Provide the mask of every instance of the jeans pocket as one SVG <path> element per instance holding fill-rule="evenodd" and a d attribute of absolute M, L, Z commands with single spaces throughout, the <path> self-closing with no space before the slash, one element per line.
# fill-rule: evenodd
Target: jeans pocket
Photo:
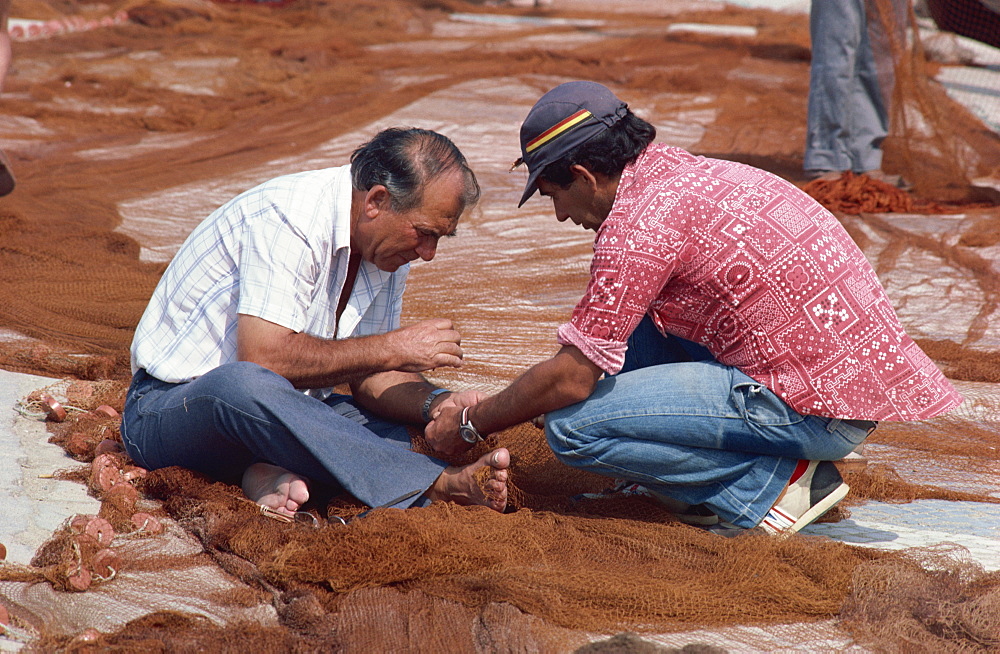
<path fill-rule="evenodd" d="M 806 418 L 789 406 L 769 389 L 761 383 L 754 381 L 746 381 L 735 384 L 732 390 L 735 401 L 740 408 L 744 418 L 748 422 L 762 426 L 784 426 L 795 425 L 802 422 Z"/>

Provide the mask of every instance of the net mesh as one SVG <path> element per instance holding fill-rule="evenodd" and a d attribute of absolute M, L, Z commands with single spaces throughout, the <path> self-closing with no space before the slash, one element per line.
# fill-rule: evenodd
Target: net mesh
<path fill-rule="evenodd" d="M 890 132 L 884 142 L 883 168 L 901 175 L 912 183 L 914 191 L 921 196 L 945 202 L 969 203 L 997 201 L 997 189 L 974 186 L 973 180 L 983 177 L 1000 177 L 1000 136 L 964 106 L 950 97 L 943 86 L 932 81 L 913 10 L 907 2 L 907 13 L 902 17 L 893 0 L 869 0 L 870 21 L 891 57 L 891 71 L 894 77 L 890 106 Z M 962 4 L 976 4 L 975 0 L 963 0 Z"/>
<path fill-rule="evenodd" d="M 183 191 L 196 181 L 249 174 L 263 158 L 291 157 L 441 91 L 482 79 L 517 80 L 541 94 L 555 79 L 586 78 L 614 84 L 654 117 L 662 134 L 686 136 L 691 151 L 742 160 L 800 181 L 808 71 L 808 28 L 803 16 L 759 10 L 694 8 L 666 18 L 637 8 L 634 13 L 494 8 L 456 2 L 296 1 L 281 8 L 187 1 L 112 3 L 129 11 L 130 25 L 18 44 L 3 113 L 19 187 L 0 206 L 0 326 L 11 332 L 0 348 L 3 367 L 62 379 L 22 400 L 21 413 L 41 420 L 52 413 L 46 394 L 67 410 L 61 422 L 49 419 L 51 439 L 82 465 L 61 474 L 103 500 L 100 513 L 67 519 L 27 566 L 0 566 L 0 604 L 10 611 L 8 630 L 35 651 L 97 647 L 117 652 L 190 649 L 276 651 L 600 651 L 599 635 L 625 631 L 650 636 L 701 630 L 696 640 L 709 652 L 716 634 L 739 625 L 785 629 L 785 640 L 805 645 L 818 635 L 885 651 L 974 651 L 1000 648 L 999 580 L 956 548 L 886 552 L 813 537 L 722 539 L 687 526 L 650 498 L 601 494 L 611 481 L 569 469 L 555 461 L 536 428 L 525 424 L 496 435 L 454 463 L 466 462 L 501 443 L 512 451 L 510 513 L 443 504 L 405 511 L 367 510 L 350 497 L 319 498 L 309 508 L 321 526 L 268 520 L 236 488 L 175 468 L 144 473 L 121 454 L 118 421 L 101 407 L 122 411 L 130 337 L 177 238 L 151 220 L 138 240 L 118 232 L 124 206 L 149 195 L 167 199 L 160 221 L 200 211 L 208 200 Z M 957 329 L 928 330 L 920 342 L 968 397 L 960 413 L 919 424 L 883 424 L 868 443 L 869 466 L 846 474 L 853 493 L 827 520 L 843 520 L 860 502 L 935 499 L 996 503 L 999 403 L 991 322 L 998 298 L 989 247 L 997 245 L 997 209 L 969 182 L 996 161 L 996 137 L 934 85 L 913 35 L 897 44 L 895 98 L 902 98 L 905 128 L 934 124 L 928 145 L 895 123 L 885 154 L 915 184 L 913 193 L 875 188 L 890 200 L 864 205 L 872 180 L 841 180 L 852 189 L 830 191 L 859 209 L 841 209 L 845 224 L 887 282 L 904 275 L 907 252 L 929 258 L 939 276 L 957 276 L 979 291 L 965 301 Z M 487 353 L 435 378 L 442 386 L 499 390 L 525 367 L 552 354 L 552 335 L 586 285 L 589 242 L 556 238 L 529 223 L 511 227 L 546 247 L 518 248 L 498 237 L 518 186 L 473 161 L 487 194 L 455 253 L 413 270 L 405 299 L 407 321 L 445 314 L 459 322 L 466 350 Z M 562 22 L 521 24 L 515 31 L 447 20 L 448 12 L 474 10 L 483 14 L 605 21 L 599 29 Z M 963 212 L 947 235 L 924 232 L 873 215 L 880 211 Z M 757 26 L 756 39 L 665 30 L 672 21 Z M 625 635 L 603 645 L 610 651 L 647 651 L 650 642 Z M 36 1 L 21 6 L 40 19 L 55 11 L 88 11 Z M 475 259 L 489 284 L 476 284 L 467 267 Z M 464 114 L 432 127 L 450 129 L 474 119 Z M 692 135 L 683 126 L 701 120 L 710 127 Z M 489 132 L 475 137 L 492 149 Z M 416 432 L 413 447 L 428 451 Z"/>

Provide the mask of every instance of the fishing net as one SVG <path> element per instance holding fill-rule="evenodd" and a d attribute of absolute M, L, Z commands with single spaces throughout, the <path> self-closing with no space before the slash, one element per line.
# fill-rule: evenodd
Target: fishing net
<path fill-rule="evenodd" d="M 1000 178 L 1000 135 L 964 106 L 949 96 L 945 86 L 934 82 L 930 75 L 915 16 L 908 2 L 906 14 L 902 16 L 891 0 L 871 0 L 869 5 L 870 23 L 879 27 L 878 39 L 891 58 L 891 72 L 894 77 L 890 106 L 890 132 L 883 144 L 884 151 L 883 168 L 900 174 L 912 183 L 914 192 L 926 198 L 947 202 L 971 203 L 980 202 L 997 204 L 1000 192 L 991 186 L 977 186 L 973 181 L 983 178 Z M 896 28 L 901 21 L 904 29 Z"/>
<path fill-rule="evenodd" d="M 949 85 L 933 80 L 934 65 L 929 62 L 922 44 L 921 31 L 911 4 L 890 0 L 868 0 L 866 4 L 868 29 L 881 89 L 889 111 L 889 134 L 883 142 L 883 169 L 904 179 L 909 192 L 863 175 L 846 173 L 836 180 L 815 180 L 805 186 L 806 191 L 833 211 L 854 214 L 865 212 L 928 213 L 953 213 L 1000 204 L 1000 140 L 997 107 L 985 107 L 981 113 L 988 113 L 992 120 L 992 126 L 948 94 Z M 987 93 L 1000 91 L 1000 77 L 977 77 L 972 85 Z M 965 20 L 987 30 L 999 24 L 995 14 L 989 26 L 981 16 L 965 13 Z M 979 5 L 978 0 L 930 3 L 933 17 L 940 17 L 932 8 L 943 5 L 962 6 Z M 961 82 L 950 74 L 951 88 L 970 87 L 969 80 Z M 980 5 L 985 14 L 991 13 Z"/>
<path fill-rule="evenodd" d="M 98 513 L 69 517 L 27 564 L 0 566 L 0 603 L 8 613 L 6 630 L 33 650 L 171 651 L 198 647 L 214 651 L 652 651 L 687 645 L 702 651 L 800 649 L 959 651 L 998 649 L 1000 581 L 956 548 L 888 552 L 815 537 L 722 539 L 687 525 L 649 497 L 606 492 L 612 481 L 569 469 L 554 460 L 537 428 L 525 424 L 492 436 L 456 464 L 502 444 L 512 451 L 510 512 L 442 504 L 405 511 L 367 509 L 348 496 L 314 498 L 305 522 L 279 523 L 260 514 L 238 489 L 178 468 L 141 471 L 121 453 L 118 420 L 128 379 L 127 344 L 154 286 L 183 236 L 213 207 L 266 178 L 310 166 L 337 165 L 378 121 L 416 123 L 452 134 L 480 176 L 485 199 L 430 265 L 414 267 L 407 287 L 405 321 L 444 315 L 459 324 L 468 361 L 460 370 L 435 372 L 434 381 L 455 389 L 499 390 L 520 371 L 554 353 L 553 335 L 586 285 L 590 239 L 558 230 L 541 201 L 514 212 L 523 179 L 506 174 L 516 154 L 516 125 L 539 94 L 565 79 L 595 79 L 609 84 L 657 126 L 662 139 L 704 154 L 746 161 L 800 182 L 808 79 L 808 28 L 804 16 L 759 10 L 683 7 L 669 16 L 627 1 L 599 11 L 494 7 L 457 2 L 299 0 L 285 5 L 158 1 L 66 6 L 23 4 L 28 13 L 129 11 L 130 24 L 18 44 L 0 118 L 0 136 L 17 172 L 18 188 L 0 204 L 0 326 L 10 332 L 0 346 L 2 367 L 60 379 L 22 399 L 20 412 L 49 425 L 51 438 L 77 463 L 58 474 L 102 500 Z M 1000 399 L 996 384 L 996 208 L 960 181 L 983 173 L 962 150 L 960 170 L 940 195 L 913 174 L 913 193 L 885 193 L 920 214 L 932 201 L 963 212 L 904 220 L 869 207 L 839 215 L 876 267 L 906 326 L 968 398 L 958 412 L 924 423 L 882 424 L 866 446 L 867 466 L 845 473 L 853 493 L 827 520 L 842 521 L 861 503 L 936 500 L 997 503 Z M 990 136 L 948 109 L 948 135 L 988 148 Z M 755 27 L 756 38 L 669 29 L 676 22 Z M 489 22 L 461 18 L 466 11 L 491 17 Z"/>

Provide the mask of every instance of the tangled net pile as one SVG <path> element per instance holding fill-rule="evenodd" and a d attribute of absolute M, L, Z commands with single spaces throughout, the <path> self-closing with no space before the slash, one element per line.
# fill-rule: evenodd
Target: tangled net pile
<path fill-rule="evenodd" d="M 663 37 L 663 19 L 640 17 L 629 36 L 552 50 L 526 38 L 497 57 L 487 36 L 470 50 L 365 50 L 405 37 L 430 43 L 443 12 L 468 11 L 521 14 L 457 2 L 296 1 L 281 9 L 190 2 L 122 2 L 133 22 L 102 35 L 73 34 L 64 42 L 33 42 L 18 54 L 44 72 L 36 83 L 14 76 L 12 107 L 53 132 L 86 122 L 73 136 L 40 134 L 36 148 L 14 156 L 20 188 L 0 210 L 0 326 L 31 338 L 0 343 L 0 362 L 6 368 L 65 378 L 23 399 L 23 413 L 47 420 L 52 440 L 83 465 L 61 474 L 102 500 L 98 514 L 69 518 L 26 566 L 0 565 L 0 622 L 31 651 L 75 650 L 344 651 L 580 651 L 598 635 L 625 631 L 655 634 L 744 625 L 796 625 L 785 637 L 807 643 L 816 625 L 836 618 L 840 633 L 873 650 L 966 651 L 1000 649 L 1000 579 L 954 549 L 887 552 L 802 536 L 785 541 L 752 535 L 728 541 L 685 525 L 649 498 L 602 494 L 611 481 L 567 468 L 554 460 L 536 428 L 526 424 L 495 435 L 454 463 L 465 463 L 500 443 L 513 452 L 511 506 L 507 514 L 441 503 L 405 511 L 367 509 L 349 497 L 316 498 L 308 508 L 317 523 L 270 521 L 235 488 L 177 468 L 144 472 L 121 454 L 118 421 L 128 377 L 127 343 L 164 264 L 141 260 L 139 243 L 115 231 L 122 201 L 255 164 L 254 156 L 282 156 L 332 138 L 343 125 L 362 123 L 457 82 L 496 76 L 568 76 L 612 82 L 655 99 L 657 89 L 718 96 L 716 121 L 692 151 L 740 159 L 778 171 L 795 169 L 801 144 L 766 135 L 802 133 L 808 49 L 805 18 L 732 9 L 685 13 L 676 22 L 756 23 L 762 34 L 754 46 L 700 34 Z M 967 180 L 983 174 L 998 141 L 972 119 L 952 120 L 955 103 L 934 94 L 935 116 L 947 116 L 947 133 L 984 155 L 958 156 L 959 177 L 901 167 L 929 159 L 924 145 L 895 169 L 914 182 L 914 194 L 880 189 L 888 201 L 852 191 L 859 214 L 846 223 L 860 243 L 874 231 L 895 237 L 888 256 L 912 247 L 973 270 L 985 296 L 982 320 L 971 326 L 967 342 L 920 342 L 987 417 L 951 416 L 917 425 L 883 424 L 873 437 L 879 460 L 847 476 L 853 493 L 827 520 L 843 520 L 857 502 L 932 499 L 996 503 L 1000 434 L 996 358 L 973 347 L 1000 295 L 984 249 L 999 242 L 996 213 Z M 492 241 L 460 260 L 442 259 L 412 273 L 406 303 L 409 320 L 429 317 L 458 307 L 501 306 L 497 319 L 472 323 L 469 340 L 516 353 L 517 368 L 476 361 L 437 382 L 455 388 L 497 389 L 544 352 L 568 307 L 534 307 L 523 300 L 540 285 L 504 267 L 487 289 L 472 282 L 466 261 L 499 259 Z M 236 73 L 213 95 L 155 86 L 157 51 L 236 60 Z M 981 212 L 958 243 L 908 237 L 868 213 L 925 210 L 927 201 Z M 977 478 L 981 485 L 956 490 L 943 480 L 915 484 L 899 472 L 934 468 Z M 142 52 L 142 56 L 87 69 L 87 58 L 60 59 L 63 52 Z M 548 283 L 554 296 L 577 292 L 587 272 L 568 265 Z M 754 73 L 767 64 L 795 72 L 781 88 L 756 89 Z M 113 102 L 142 108 L 134 113 L 74 115 L 65 97 L 87 107 Z M 135 144 L 128 160 L 101 159 L 98 144 Z M 552 265 L 550 251 L 540 248 L 510 265 Z M 557 40 L 578 35 L 557 25 L 530 33 Z M 895 87 L 905 98 L 920 97 L 904 79 Z M 316 118 L 322 111 L 340 118 L 335 128 Z M 889 151 L 916 140 L 902 137 L 885 145 Z M 428 451 L 418 432 L 413 447 Z"/>
<path fill-rule="evenodd" d="M 90 466 L 63 475 L 86 484 L 103 503 L 97 516 L 73 516 L 37 553 L 30 566 L 2 566 L 0 578 L 20 584 L 12 595 L 16 629 L 35 636 L 30 648 L 45 651 L 94 645 L 114 651 L 141 651 L 152 643 L 171 651 L 193 644 L 222 651 L 250 642 L 256 651 L 502 651 L 537 648 L 541 651 L 570 651 L 587 643 L 587 634 L 632 631 L 661 633 L 731 625 L 800 623 L 805 636 L 810 622 L 840 615 L 842 627 L 860 642 L 878 647 L 901 642 L 918 643 L 920 651 L 973 651 L 998 647 L 1000 578 L 963 557 L 961 548 L 889 553 L 806 536 L 783 541 L 755 534 L 728 540 L 680 523 L 657 502 L 643 497 L 601 494 L 609 481 L 556 463 L 533 426 L 524 425 L 493 436 L 456 462 L 466 462 L 502 442 L 514 452 L 511 510 L 504 516 L 484 508 L 441 503 L 405 511 L 383 509 L 358 517 L 366 508 L 347 497 L 324 498 L 307 506 L 317 522 L 280 523 L 265 517 L 235 488 L 176 467 L 150 472 L 135 468 L 122 452 L 112 403 L 121 403 L 122 384 L 59 383 L 28 396 L 24 407 L 40 413 L 54 402 L 73 409 L 62 422 L 48 409 L 53 441 Z M 104 595 L 63 610 L 78 617 L 72 623 L 93 624 L 91 612 L 114 612 L 110 597 L 144 601 L 152 594 L 182 594 L 211 616 L 222 610 L 271 605 L 275 613 L 267 620 L 230 619 L 225 626 L 198 612 L 160 611 L 135 619 L 111 634 L 92 629 L 68 632 L 46 621 L 42 608 L 62 591 Z M 871 500 L 905 502 L 920 498 L 997 502 L 997 497 L 905 482 L 889 465 L 879 464 L 845 474 L 853 489 L 848 504 Z M 915 436 L 911 429 L 892 429 L 878 442 L 900 446 L 900 458 L 912 466 L 920 451 L 955 425 L 931 424 Z M 955 460 L 982 464 L 985 444 L 998 442 L 996 432 L 949 438 Z M 184 578 L 182 589 L 174 573 L 217 566 L 242 583 L 223 591 L 215 578 Z M 184 554 L 173 553 L 190 533 L 199 545 Z M 38 582 L 47 582 L 57 591 L 31 595 Z M 850 513 L 842 507 L 824 519 L 840 520 Z M 415 430 L 414 446 L 427 447 Z"/>

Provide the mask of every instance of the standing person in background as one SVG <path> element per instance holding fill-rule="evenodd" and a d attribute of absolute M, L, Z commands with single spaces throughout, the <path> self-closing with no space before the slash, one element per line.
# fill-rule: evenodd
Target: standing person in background
<path fill-rule="evenodd" d="M 716 514 L 727 536 L 754 528 L 786 536 L 811 523 L 846 496 L 848 489 L 834 464 L 866 439 L 878 420 L 922 420 L 955 408 L 963 398 L 905 332 L 871 265 L 835 217 L 796 186 L 770 173 L 740 163 L 702 157 L 654 141 L 656 128 L 639 118 L 607 88 L 592 82 L 569 82 L 549 91 L 532 108 L 520 129 L 521 159 L 530 172 L 521 205 L 537 191 L 552 200 L 555 217 L 596 232 L 590 283 L 568 322 L 558 329 L 559 352 L 525 372 L 506 389 L 470 407 L 444 407 L 424 432 L 432 448 L 457 453 L 486 435 L 544 414 L 545 434 L 556 457 L 566 464 L 645 488 L 670 502 L 680 518 L 695 525 Z"/>
<path fill-rule="evenodd" d="M 7 74 L 10 68 L 12 55 L 11 42 L 8 30 L 8 21 L 12 0 L 0 0 L 0 93 L 2 93 Z M 15 180 L 12 173 L 9 162 L 1 149 L 0 152 L 0 196 L 6 195 L 13 191 L 15 184 Z"/>
<path fill-rule="evenodd" d="M 887 175 L 881 170 L 882 160 L 881 145 L 889 130 L 889 104 L 892 92 L 892 59 L 884 29 L 886 21 L 892 23 L 890 30 L 904 24 L 896 13 L 902 10 L 900 0 L 812 0 L 810 14 L 811 58 L 807 121 L 807 138 L 803 166 L 809 179 L 835 180 L 846 170 L 897 186 L 904 186 L 905 182 L 898 176 Z M 885 16 L 868 8 L 871 1 L 892 8 L 892 16 Z"/>

